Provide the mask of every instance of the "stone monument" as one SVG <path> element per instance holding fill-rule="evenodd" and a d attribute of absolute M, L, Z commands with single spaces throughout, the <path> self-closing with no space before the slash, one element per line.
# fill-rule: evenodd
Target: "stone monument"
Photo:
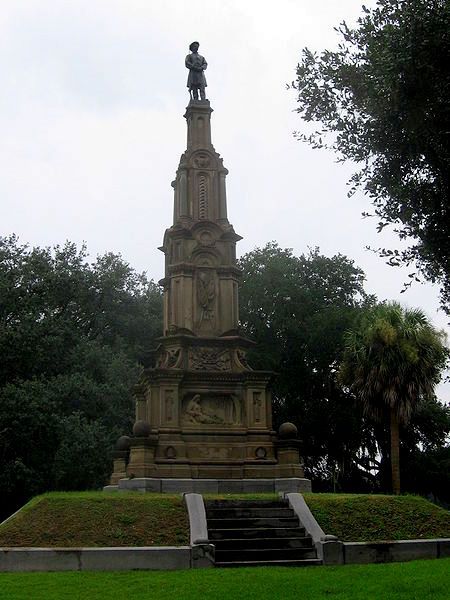
<path fill-rule="evenodd" d="M 193 54 L 186 56 L 186 66 L 190 70 L 188 82 L 191 98 L 185 114 L 187 125 L 187 148 L 181 157 L 174 182 L 173 223 L 165 232 L 161 250 L 165 256 L 165 276 L 160 282 L 164 290 L 164 330 L 155 353 L 155 365 L 145 370 L 136 388 L 136 421 L 131 439 L 123 435 L 117 443 L 111 485 L 106 488 L 170 491 L 223 492 L 230 491 L 302 491 L 310 489 L 310 481 L 305 479 L 300 459 L 295 425 L 282 424 L 278 438 L 272 427 L 271 399 L 268 384 L 273 373 L 253 370 L 247 361 L 246 351 L 254 343 L 240 335 L 238 289 L 240 272 L 236 264 L 236 243 L 242 238 L 236 233 L 227 216 L 226 178 L 228 172 L 211 142 L 211 106 L 205 95 L 205 59 L 198 54 L 198 42 L 190 45 Z"/>

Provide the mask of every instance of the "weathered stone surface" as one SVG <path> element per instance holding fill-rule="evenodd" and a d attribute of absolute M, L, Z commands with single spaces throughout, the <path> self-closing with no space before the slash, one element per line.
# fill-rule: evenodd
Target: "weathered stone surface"
<path fill-rule="evenodd" d="M 289 439 L 296 439 L 298 434 L 298 430 L 295 424 L 294 424 L 290 422 L 284 422 L 279 428 L 278 434 L 280 438 L 284 440 Z"/>
<path fill-rule="evenodd" d="M 211 109 L 209 101 L 190 102 L 186 110 L 187 132 L 187 149 L 181 157 L 173 185 L 174 195 L 173 223 L 165 232 L 161 249 L 165 256 L 165 276 L 160 282 L 164 290 L 164 315 L 163 334 L 155 351 L 155 366 L 145 370 L 136 388 L 136 428 L 125 467 L 126 475 L 134 480 L 145 478 L 160 479 L 162 491 L 193 491 L 199 489 L 191 484 L 171 483 L 165 480 L 200 479 L 210 481 L 271 479 L 271 484 L 252 484 L 254 488 L 275 490 L 274 480 L 281 478 L 305 479 L 299 456 L 294 424 L 284 424 L 282 445 L 275 445 L 276 435 L 272 428 L 271 396 L 267 386 L 273 373 L 252 370 L 245 353 L 253 343 L 239 335 L 238 286 L 240 274 L 236 261 L 236 244 L 241 238 L 230 223 L 227 214 L 226 183 L 227 170 L 211 142 Z M 206 483 L 202 489 L 238 489 L 239 483 Z M 111 485 L 123 479 L 124 463 L 116 462 Z M 143 440 L 154 440 L 154 444 Z"/>
<path fill-rule="evenodd" d="M 207 544 L 208 542 L 208 532 L 205 508 L 202 495 L 195 493 L 184 493 L 184 499 L 188 512 L 190 527 L 190 545 Z"/>
<path fill-rule="evenodd" d="M 275 492 L 300 493 L 311 492 L 311 481 L 308 479 L 300 477 L 291 477 L 289 478 L 279 478 L 275 480 Z"/>
<path fill-rule="evenodd" d="M 438 556 L 439 558 L 450 557 L 450 539 L 438 539 Z"/>
<path fill-rule="evenodd" d="M 119 437 L 117 441 L 115 446 L 115 450 L 119 452 L 127 452 L 129 449 L 130 445 L 130 441 L 131 441 L 129 436 L 124 435 Z"/>
<path fill-rule="evenodd" d="M 134 436 L 139 437 L 146 437 L 150 435 L 151 429 L 150 424 L 146 421 L 141 419 L 136 421 L 133 426 L 133 432 Z M 130 444 L 128 444 L 128 447 L 130 447 Z"/>
<path fill-rule="evenodd" d="M 296 491 L 310 491 L 310 481 L 302 478 L 236 478 L 232 479 L 220 478 L 215 479 L 209 478 L 184 479 L 170 478 L 135 478 L 131 479 L 121 479 L 116 486 L 105 486 L 104 490 L 151 492 L 185 493 L 206 494 L 215 493 L 249 493 L 264 492 L 271 493 Z"/>
<path fill-rule="evenodd" d="M 186 569 L 192 567 L 193 555 L 190 547 L 140 547 L 135 548 L 84 548 L 62 549 L 40 548 L 0 548 L 0 572 L 13 571 L 106 571 L 129 570 L 165 570 Z M 194 559 L 199 560 L 198 549 Z M 204 550 L 202 555 L 208 554 Z"/>
<path fill-rule="evenodd" d="M 438 541 L 433 539 L 431 540 L 406 540 L 387 542 L 370 543 L 362 542 L 346 542 L 343 544 L 344 548 L 344 560 L 346 564 L 359 563 L 359 564 L 378 563 L 405 561 L 438 557 Z"/>

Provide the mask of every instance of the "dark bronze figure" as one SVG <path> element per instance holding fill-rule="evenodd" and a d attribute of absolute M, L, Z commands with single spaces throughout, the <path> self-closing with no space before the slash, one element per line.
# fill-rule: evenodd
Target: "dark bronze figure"
<path fill-rule="evenodd" d="M 207 67 L 207 63 L 204 57 L 198 54 L 199 44 L 198 42 L 192 42 L 189 47 L 191 54 L 186 55 L 185 64 L 189 70 L 189 74 L 187 82 L 187 86 L 189 89 L 191 99 L 195 100 L 199 100 L 199 91 L 200 93 L 200 99 L 205 101 L 205 89 L 207 85 L 204 72 Z"/>

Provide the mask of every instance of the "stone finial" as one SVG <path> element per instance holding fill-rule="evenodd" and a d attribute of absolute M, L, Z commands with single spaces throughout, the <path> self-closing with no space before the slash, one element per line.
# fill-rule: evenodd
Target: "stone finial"
<path fill-rule="evenodd" d="M 295 424 L 289 422 L 285 422 L 279 427 L 278 434 L 279 438 L 285 440 L 296 439 L 298 434 L 298 430 Z"/>
<path fill-rule="evenodd" d="M 133 433 L 135 437 L 147 437 L 149 436 L 151 431 L 151 427 L 149 423 L 143 420 L 139 420 L 134 423 L 133 428 Z"/>
<path fill-rule="evenodd" d="M 124 452 L 129 450 L 130 446 L 130 441 L 131 441 L 129 436 L 124 435 L 119 437 L 115 445 L 115 450 L 120 452 Z"/>

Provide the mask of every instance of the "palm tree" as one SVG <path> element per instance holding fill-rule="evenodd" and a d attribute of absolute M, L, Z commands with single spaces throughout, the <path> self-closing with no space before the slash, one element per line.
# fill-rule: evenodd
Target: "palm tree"
<path fill-rule="evenodd" d="M 346 333 L 344 354 L 339 373 L 340 381 L 349 387 L 363 403 L 366 415 L 377 420 L 390 420 L 390 455 L 392 475 L 392 489 L 394 494 L 400 494 L 399 443 L 399 424 L 406 425 L 418 404 L 423 398 L 433 394 L 434 387 L 438 383 L 449 354 L 445 342 L 445 333 L 434 328 L 420 309 L 405 309 L 397 302 L 379 304 L 367 310 L 361 320 L 359 327 Z"/>

